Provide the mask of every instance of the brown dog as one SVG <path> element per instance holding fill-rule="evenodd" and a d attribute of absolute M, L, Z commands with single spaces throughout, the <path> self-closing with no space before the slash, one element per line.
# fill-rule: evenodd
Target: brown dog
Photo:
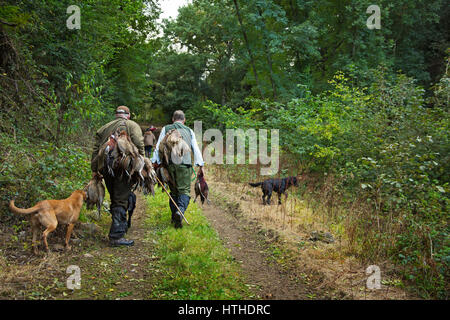
<path fill-rule="evenodd" d="M 37 254 L 38 250 L 37 245 L 37 235 L 39 231 L 39 225 L 43 225 L 46 228 L 43 233 L 43 240 L 46 250 L 49 251 L 47 240 L 47 237 L 50 232 L 54 231 L 59 223 L 68 225 L 65 241 L 66 250 L 70 250 L 69 241 L 75 222 L 78 220 L 81 208 L 87 197 L 86 192 L 82 190 L 75 190 L 68 199 L 60 200 L 44 200 L 39 202 L 33 207 L 26 209 L 17 208 L 14 204 L 14 200 L 10 201 L 9 208 L 11 212 L 24 215 L 28 214 L 32 214 L 31 219 L 31 224 L 33 235 L 32 245 L 34 253 Z"/>

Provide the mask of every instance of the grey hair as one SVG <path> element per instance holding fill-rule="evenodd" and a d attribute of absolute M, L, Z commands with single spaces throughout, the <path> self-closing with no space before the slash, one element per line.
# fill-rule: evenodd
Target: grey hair
<path fill-rule="evenodd" d="M 185 120 L 185 115 L 183 111 L 181 110 L 176 110 L 173 114 L 172 120 L 175 121 L 180 121 Z"/>

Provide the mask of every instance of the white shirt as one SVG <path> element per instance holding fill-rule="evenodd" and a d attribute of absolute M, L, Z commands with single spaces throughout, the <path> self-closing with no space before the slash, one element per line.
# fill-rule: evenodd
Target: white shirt
<path fill-rule="evenodd" d="M 204 163 L 202 155 L 197 143 L 196 139 L 195 134 L 192 129 L 189 128 L 191 135 L 191 149 L 193 150 L 194 154 L 194 164 L 197 166 L 204 166 Z M 152 158 L 151 159 L 152 163 L 156 163 L 161 164 L 158 151 L 160 143 L 166 134 L 165 130 L 164 126 L 160 133 Z"/>

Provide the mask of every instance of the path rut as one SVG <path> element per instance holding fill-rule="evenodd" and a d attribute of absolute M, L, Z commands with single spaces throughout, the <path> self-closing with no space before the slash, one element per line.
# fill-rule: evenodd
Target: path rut
<path fill-rule="evenodd" d="M 241 264 L 242 270 L 246 278 L 252 289 L 258 297 L 265 299 L 295 300 L 302 299 L 307 299 L 307 296 L 310 292 L 306 285 L 297 278 L 287 272 L 274 262 L 269 260 L 270 255 L 267 251 L 267 248 L 262 241 L 254 231 L 247 230 L 241 220 L 225 210 L 218 208 L 212 200 L 210 205 L 202 205 L 203 212 L 210 222 L 212 227 L 216 230 L 225 247 L 229 249 L 233 257 Z"/>

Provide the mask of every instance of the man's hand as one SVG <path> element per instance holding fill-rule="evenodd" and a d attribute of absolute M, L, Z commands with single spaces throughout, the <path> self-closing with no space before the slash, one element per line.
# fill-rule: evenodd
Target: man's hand
<path fill-rule="evenodd" d="M 204 176 L 204 173 L 203 166 L 199 166 L 198 174 L 202 173 Z"/>
<path fill-rule="evenodd" d="M 103 175 L 98 172 L 92 172 L 92 179 L 96 179 L 100 180 L 103 179 Z"/>

